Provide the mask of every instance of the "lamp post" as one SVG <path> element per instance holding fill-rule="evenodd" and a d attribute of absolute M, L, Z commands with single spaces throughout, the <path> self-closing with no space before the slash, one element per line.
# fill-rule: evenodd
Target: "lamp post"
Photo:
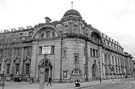
<path fill-rule="evenodd" d="M 5 86 L 4 79 L 4 69 L 2 69 L 2 89 L 4 89 L 4 84 Z M 4 60 L 3 59 L 3 61 L 4 61 Z"/>
<path fill-rule="evenodd" d="M 62 55 L 63 43 L 63 33 L 64 32 L 60 31 L 60 45 L 61 43 L 60 52 L 60 82 L 62 82 Z"/>

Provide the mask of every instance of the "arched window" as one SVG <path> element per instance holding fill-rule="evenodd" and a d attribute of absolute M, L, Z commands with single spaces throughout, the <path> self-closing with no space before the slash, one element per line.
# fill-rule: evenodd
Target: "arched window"
<path fill-rule="evenodd" d="M 47 59 L 48 60 L 44 60 L 41 64 L 41 66 L 51 66 L 51 64 L 49 60 Z"/>
<path fill-rule="evenodd" d="M 52 31 L 52 37 L 55 37 L 55 32 Z"/>
<path fill-rule="evenodd" d="M 50 31 L 46 31 L 46 38 L 50 38 Z"/>
<path fill-rule="evenodd" d="M 44 38 L 44 33 L 41 33 L 41 38 Z"/>
<path fill-rule="evenodd" d="M 99 38 L 98 34 L 94 33 L 92 33 L 91 38 L 94 42 L 99 43 Z"/>

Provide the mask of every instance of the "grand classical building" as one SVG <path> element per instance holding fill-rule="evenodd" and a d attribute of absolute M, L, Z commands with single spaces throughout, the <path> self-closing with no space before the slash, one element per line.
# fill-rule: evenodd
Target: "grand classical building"
<path fill-rule="evenodd" d="M 58 21 L 53 21 L 48 17 L 45 18 L 45 23 L 39 23 L 33 27 L 29 26 L 26 28 L 20 27 L 17 29 L 6 30 L 2 33 L 0 33 L 0 65 L 1 73 L 4 73 L 4 76 L 6 76 L 6 79 L 12 79 L 17 76 L 21 76 L 23 80 L 28 79 L 32 77 L 37 82 L 40 78 L 40 68 L 44 68 L 45 74 L 45 81 L 47 81 L 48 77 L 52 77 L 52 79 L 55 83 L 55 81 L 68 82 L 73 81 L 77 78 L 83 81 L 88 81 L 101 78 L 103 79 L 118 78 L 122 78 L 126 76 L 132 77 L 133 73 L 133 69 L 132 56 L 126 52 L 124 50 L 120 43 L 111 38 L 92 26 L 92 25 L 85 22 L 80 14 L 77 10 L 71 9 L 66 11 L 62 18 Z M 43 53 L 47 47 L 51 50 L 50 54 L 46 55 Z"/>

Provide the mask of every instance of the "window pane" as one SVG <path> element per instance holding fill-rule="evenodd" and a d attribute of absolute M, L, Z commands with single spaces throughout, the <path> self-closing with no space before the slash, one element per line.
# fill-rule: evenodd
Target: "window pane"
<path fill-rule="evenodd" d="M 52 32 L 52 37 L 55 37 L 55 32 Z"/>
<path fill-rule="evenodd" d="M 51 54 L 54 54 L 54 46 L 51 46 Z"/>
<path fill-rule="evenodd" d="M 42 46 L 40 46 L 39 49 L 39 54 L 42 54 Z"/>
<path fill-rule="evenodd" d="M 16 64 L 15 67 L 16 65 L 16 73 L 18 76 L 19 72 L 20 64 Z"/>
<path fill-rule="evenodd" d="M 79 53 L 74 53 L 74 61 L 75 59 L 74 63 L 76 64 L 79 64 Z"/>
<path fill-rule="evenodd" d="M 90 53 L 91 57 L 93 57 L 92 53 L 93 54 L 92 52 L 92 48 L 90 48 Z"/>
<path fill-rule="evenodd" d="M 26 70 L 26 74 L 29 74 L 30 72 L 30 64 L 25 64 Z"/>
<path fill-rule="evenodd" d="M 67 78 L 67 71 L 63 71 L 63 78 Z"/>
<path fill-rule="evenodd" d="M 46 34 L 46 38 L 50 38 L 50 31 L 47 31 Z"/>
<path fill-rule="evenodd" d="M 10 64 L 7 64 L 7 74 L 11 73 L 10 72 Z"/>
<path fill-rule="evenodd" d="M 41 33 L 41 38 L 44 38 L 44 33 Z"/>

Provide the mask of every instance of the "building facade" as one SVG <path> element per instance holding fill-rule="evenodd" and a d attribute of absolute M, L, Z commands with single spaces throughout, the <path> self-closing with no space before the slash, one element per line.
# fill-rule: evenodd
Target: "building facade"
<path fill-rule="evenodd" d="M 11 31 L 6 30 L 2 33 L 0 33 L 0 61 L 1 71 L 7 79 L 11 79 L 17 76 L 21 76 L 23 80 L 28 79 L 32 77 L 36 81 L 40 81 L 40 68 L 44 68 L 45 74 L 45 81 L 47 81 L 48 77 L 52 77 L 52 81 L 68 82 L 76 80 L 74 79 L 79 79 L 82 81 L 88 81 L 101 78 L 103 79 L 118 78 L 124 78 L 125 76 L 132 77 L 133 66 L 132 61 L 132 56 L 126 52 L 124 50 L 118 42 L 111 38 L 106 35 L 92 26 L 91 24 L 87 24 L 83 19 L 78 11 L 73 9 L 69 9 L 71 10 L 66 11 L 63 17 L 58 21 L 53 21 L 53 23 L 49 17 L 45 18 L 46 23 L 39 23 L 33 27 L 29 26 L 26 28 L 19 27 L 19 30 L 11 29 Z M 45 46 L 51 48 L 50 54 L 46 55 L 43 54 Z"/>

